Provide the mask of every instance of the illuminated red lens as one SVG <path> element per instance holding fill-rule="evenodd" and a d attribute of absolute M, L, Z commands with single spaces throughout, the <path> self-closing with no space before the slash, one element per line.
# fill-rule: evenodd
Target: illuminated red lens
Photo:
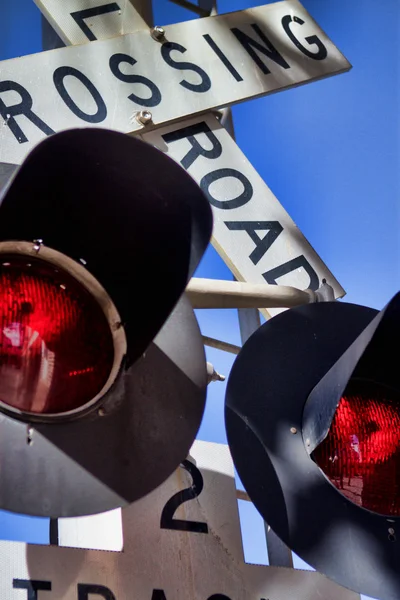
<path fill-rule="evenodd" d="M 334 485 L 349 499 L 367 509 L 388 516 L 400 516 L 400 395 L 394 391 L 378 384 L 354 380 L 348 387 L 340 401 L 327 437 L 315 450 L 312 457 Z"/>
<path fill-rule="evenodd" d="M 66 272 L 44 261 L 27 257 L 2 255 L 0 268 L 0 400 L 16 409 L 39 414 L 55 414 L 79 408 L 98 394 L 108 379 L 113 363 L 113 342 L 110 328 L 103 312 L 98 303 L 84 287 Z"/>

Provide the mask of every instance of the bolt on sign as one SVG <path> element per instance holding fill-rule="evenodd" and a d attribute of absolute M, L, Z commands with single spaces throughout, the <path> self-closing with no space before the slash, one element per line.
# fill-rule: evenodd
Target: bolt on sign
<path fill-rule="evenodd" d="M 359 600 L 359 595 L 342 588 L 317 572 L 244 564 L 233 467 L 228 446 L 206 442 L 195 442 L 189 457 L 167 481 L 149 495 L 121 511 L 123 538 L 123 552 L 89 549 L 94 535 L 98 539 L 100 525 L 107 546 L 107 515 L 60 521 L 60 542 L 63 546 L 38 546 L 15 542 L 0 542 L 0 555 L 2 574 L 0 581 L 0 597 L 4 600 L 124 600 L 131 598 L 143 600 L 278 600 L 293 598 L 300 600 Z M 77 542 L 72 533 L 75 521 L 80 521 L 80 548 L 64 547 Z M 116 525 L 119 516 L 111 513 L 109 523 Z"/>

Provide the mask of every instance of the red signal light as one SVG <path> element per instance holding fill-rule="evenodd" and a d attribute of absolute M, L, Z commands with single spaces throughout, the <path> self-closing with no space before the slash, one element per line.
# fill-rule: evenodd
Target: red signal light
<path fill-rule="evenodd" d="M 385 386 L 360 380 L 353 380 L 348 385 L 339 403 L 328 434 L 321 444 L 314 450 L 312 457 L 330 480 L 347 498 L 362 507 L 386 516 L 400 516 L 400 394 Z"/>
<path fill-rule="evenodd" d="M 98 302 L 83 284 L 65 270 L 49 262 L 34 257 L 17 254 L 2 255 L 0 263 L 0 402 L 18 411 L 43 415 L 54 415 L 79 409 L 97 396 L 101 391 L 109 378 L 114 362 L 114 350 L 112 333 L 106 317 Z"/>

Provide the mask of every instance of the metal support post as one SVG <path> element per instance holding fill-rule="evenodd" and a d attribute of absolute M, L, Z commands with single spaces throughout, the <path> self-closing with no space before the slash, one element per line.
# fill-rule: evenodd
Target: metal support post
<path fill-rule="evenodd" d="M 269 563 L 272 566 L 289 567 L 293 568 L 293 561 L 291 551 L 281 540 L 266 523 L 264 523 Z M 256 309 L 238 309 L 239 324 L 242 344 L 244 344 L 247 340 L 260 326 L 260 312 Z"/>
<path fill-rule="evenodd" d="M 272 566 L 293 567 L 292 555 L 290 550 L 270 528 L 267 523 L 264 523 L 269 563 Z M 260 318 L 260 314 L 257 308 L 240 308 L 238 311 L 239 323 L 242 345 L 246 342 L 249 337 L 259 328 L 261 323 Z M 234 140 L 235 139 L 234 128 L 232 116 L 232 112 L 230 108 L 226 108 L 221 111 L 221 121 Z M 308 302 L 313 301 L 309 299 Z"/>
<path fill-rule="evenodd" d="M 233 281 L 198 278 L 192 278 L 187 286 L 186 291 L 193 308 L 254 308 L 258 309 L 265 308 L 275 308 L 280 307 L 287 308 L 319 301 L 318 293 L 311 290 L 303 291 L 293 287 L 264 284 L 255 284 Z"/>
<path fill-rule="evenodd" d="M 42 15 L 41 19 L 42 29 L 42 47 L 44 51 L 60 48 L 65 46 L 65 44 L 44 16 Z"/>
<path fill-rule="evenodd" d="M 196 14 L 200 17 L 204 17 L 213 16 L 216 12 L 216 4 L 215 0 L 199 0 L 198 4 L 196 4 L 187 0 L 172 0 L 170 1 Z"/>
<path fill-rule="evenodd" d="M 10 179 L 17 168 L 17 165 L 15 165 L 7 163 L 0 163 L 0 192 L 1 192 L 3 188 L 7 185 Z"/>
<path fill-rule="evenodd" d="M 207 346 L 237 355 L 241 348 L 236 345 L 203 335 L 202 337 L 204 345 Z"/>
<path fill-rule="evenodd" d="M 49 544 L 52 545 L 58 546 L 59 544 L 59 536 L 58 519 L 54 518 L 56 519 L 50 519 L 49 532 Z"/>

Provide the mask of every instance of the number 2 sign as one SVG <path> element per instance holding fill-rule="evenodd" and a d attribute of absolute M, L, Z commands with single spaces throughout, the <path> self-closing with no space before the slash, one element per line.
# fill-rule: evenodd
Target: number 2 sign
<path fill-rule="evenodd" d="M 196 441 L 188 458 L 172 476 L 152 493 L 125 509 L 98 516 L 59 520 L 60 546 L 36 546 L 13 542 L 0 542 L 0 559 L 2 566 L 2 576 L 0 580 L 0 599 L 5 600 L 151 600 L 287 600 L 292 597 L 298 600 L 356 600 L 359 596 L 340 587 L 316 572 L 252 565 L 244 563 L 233 466 L 227 445 Z M 90 549 L 94 538 L 112 538 L 122 525 L 123 549 L 117 552 Z"/>

